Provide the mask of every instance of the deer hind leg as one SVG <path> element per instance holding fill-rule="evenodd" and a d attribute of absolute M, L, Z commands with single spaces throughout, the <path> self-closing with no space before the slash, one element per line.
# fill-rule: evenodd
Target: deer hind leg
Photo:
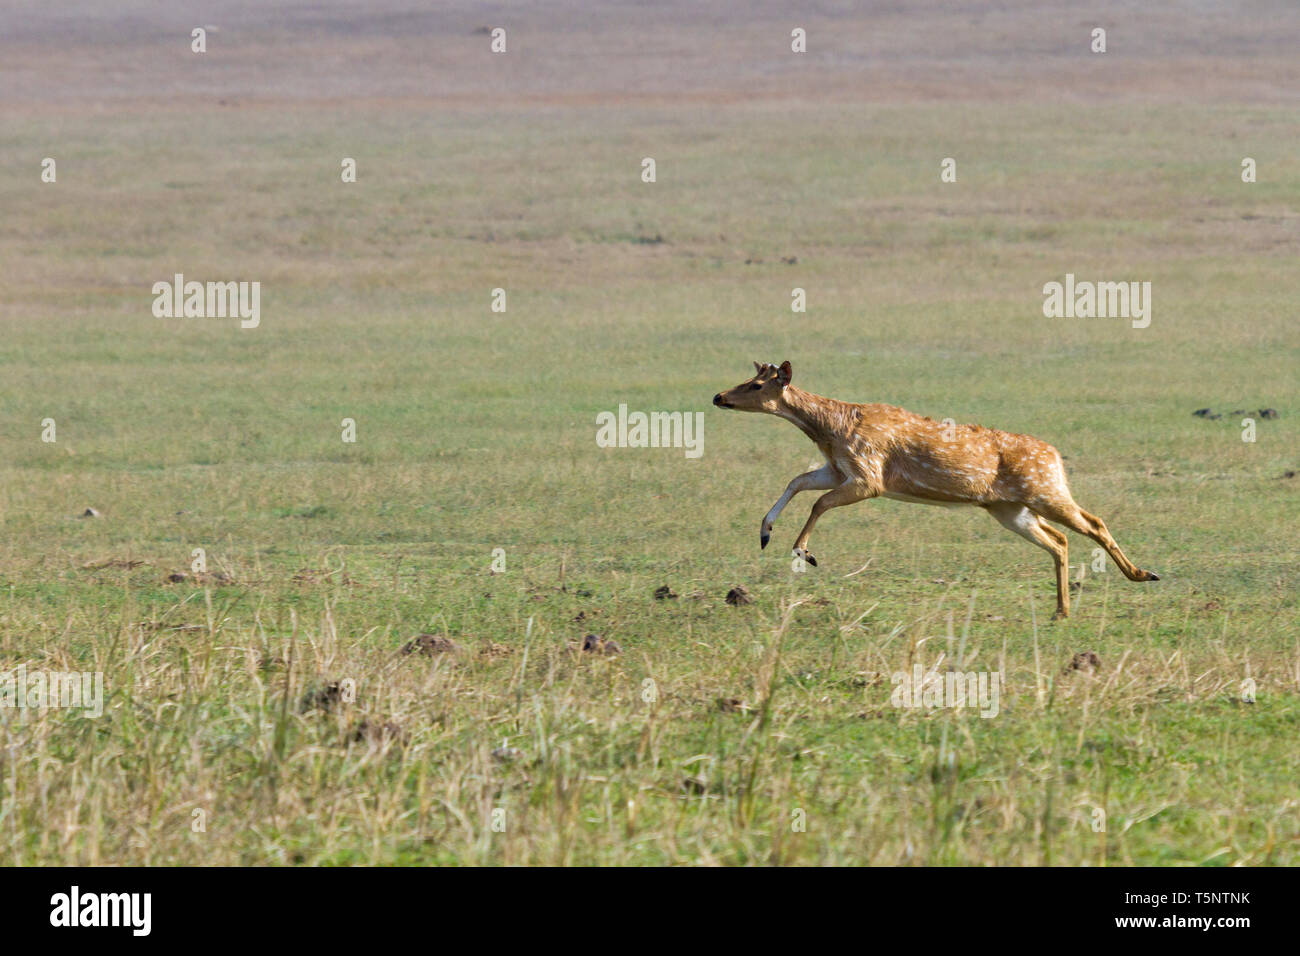
<path fill-rule="evenodd" d="M 808 490 L 829 490 L 838 486 L 842 481 L 842 476 L 828 463 L 822 467 L 797 476 L 790 481 L 785 491 L 764 518 L 761 525 L 760 536 L 761 548 L 765 548 L 770 540 L 770 535 L 775 521 L 784 508 L 797 493 Z"/>
<path fill-rule="evenodd" d="M 813 555 L 806 550 L 809 537 L 819 517 L 829 509 L 848 505 L 874 496 L 878 493 L 862 482 L 853 481 L 843 484 L 824 494 L 814 503 L 809 517 L 793 545 L 793 552 L 812 566 L 816 566 L 817 562 Z"/>
<path fill-rule="evenodd" d="M 1025 506 L 1013 503 L 1001 503 L 988 506 L 988 510 L 1004 527 L 1037 545 L 1052 554 L 1055 566 L 1057 589 L 1057 606 L 1056 617 L 1064 618 L 1069 616 L 1068 565 L 1068 541 L 1065 534 L 1043 522 L 1040 517 Z"/>
<path fill-rule="evenodd" d="M 1056 522 L 1092 539 L 1104 549 L 1128 579 L 1137 582 L 1159 580 L 1159 576 L 1153 572 L 1140 569 L 1129 560 L 1112 537 L 1105 524 L 1100 518 L 1081 509 L 1068 495 L 1063 501 L 1059 498 L 1048 501 L 1035 501 L 1028 506 L 1039 516 Z"/>

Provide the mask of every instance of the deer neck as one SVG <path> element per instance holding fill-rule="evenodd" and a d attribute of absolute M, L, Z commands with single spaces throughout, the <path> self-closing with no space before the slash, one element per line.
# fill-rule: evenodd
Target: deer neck
<path fill-rule="evenodd" d="M 808 393 L 791 385 L 785 388 L 774 414 L 791 422 L 808 436 L 811 440 L 820 445 L 830 442 L 835 435 L 843 430 L 847 404 Z"/>

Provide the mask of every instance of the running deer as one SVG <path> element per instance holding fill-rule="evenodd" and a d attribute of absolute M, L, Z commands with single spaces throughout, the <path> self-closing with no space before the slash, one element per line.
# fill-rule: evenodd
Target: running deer
<path fill-rule="evenodd" d="M 886 404 L 854 404 L 814 395 L 792 386 L 790 361 L 777 366 L 755 362 L 756 376 L 712 398 L 719 408 L 774 414 L 790 421 L 815 443 L 828 463 L 793 479 L 764 518 L 760 530 L 761 547 L 767 547 L 774 522 L 793 496 L 805 490 L 823 490 L 794 545 L 794 554 L 816 567 L 817 561 L 807 549 L 813 526 L 827 510 L 876 497 L 952 507 L 967 505 L 985 508 L 1003 526 L 1053 554 L 1057 587 L 1057 617 L 1069 617 L 1067 536 L 1046 521 L 1055 521 L 1099 543 L 1130 581 L 1156 581 L 1159 575 L 1136 567 L 1123 553 L 1101 519 L 1081 509 L 1070 495 L 1060 455 L 1053 446 L 1034 438 L 973 425 L 944 424 Z"/>

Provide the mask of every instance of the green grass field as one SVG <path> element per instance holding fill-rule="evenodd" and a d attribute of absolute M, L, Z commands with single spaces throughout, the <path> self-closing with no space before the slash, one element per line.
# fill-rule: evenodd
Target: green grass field
<path fill-rule="evenodd" d="M 13 112 L 0 150 L 0 670 L 102 671 L 106 712 L 0 709 L 0 859 L 17 864 L 1294 864 L 1300 861 L 1300 654 L 1297 333 L 1300 147 L 1292 106 L 1275 104 L 835 103 L 750 102 L 482 108 L 323 102 Z M 793 361 L 795 383 L 815 393 L 1033 434 L 1062 450 L 1075 496 L 1160 583 L 1142 586 L 1087 568 L 1069 621 L 1055 623 L 1050 559 L 982 514 L 873 500 L 827 514 L 812 539 L 821 566 L 797 573 L 787 552 L 816 493 L 796 497 L 760 552 L 758 522 L 791 478 L 817 460 L 816 449 L 785 421 L 713 410 L 711 395 L 750 376 L 752 360 Z M 890 676 L 959 653 L 963 670 L 998 671 L 1005 683 L 999 715 L 892 707 Z M 192 279 L 261 281 L 261 327 L 242 331 L 236 319 L 155 319 L 150 286 L 179 271 Z M 1070 271 L 1082 279 L 1151 281 L 1153 320 L 1044 318 L 1042 286 Z M 630 408 L 704 413 L 703 451 L 596 447 L 597 413 Z M 459 650 L 432 656 L 399 652 L 419 632 L 449 636 Z M 571 650 L 591 632 L 618 642 L 617 657 Z M 1236 410 L 1277 409 L 1246 443 Z M 208 575 L 170 583 L 204 548 Z M 1076 575 L 1095 545 L 1070 534 Z M 58 159 L 57 184 L 39 182 L 41 157 Z M 1259 182 L 1240 182 L 1242 156 L 1259 161 Z M 1096 672 L 1069 669 L 1076 652 L 1100 658 Z M 740 584 L 755 603 L 732 608 L 723 595 Z M 340 182 L 341 158 L 357 158 L 358 182 Z M 939 162 L 956 158 L 958 182 L 940 183 Z M 657 159 L 657 183 L 640 181 L 643 156 Z M 807 314 L 790 311 L 793 287 L 807 290 Z M 318 696 L 350 680 L 355 701 Z"/>

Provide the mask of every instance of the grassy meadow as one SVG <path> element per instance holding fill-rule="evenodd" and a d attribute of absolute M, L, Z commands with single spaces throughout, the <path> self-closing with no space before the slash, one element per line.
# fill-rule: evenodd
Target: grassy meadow
<path fill-rule="evenodd" d="M 1249 104 L 761 101 L 439 107 L 414 101 L 203 104 L 12 112 L 0 150 L 0 669 L 103 672 L 105 712 L 0 709 L 0 859 L 13 864 L 524 864 L 1231 865 L 1300 863 L 1300 654 L 1297 333 L 1300 143 L 1291 106 Z M 817 461 L 816 449 L 785 421 L 712 409 L 711 395 L 751 376 L 753 360 L 793 362 L 795 384 L 816 393 L 1033 434 L 1062 450 L 1075 496 L 1160 583 L 1129 584 L 1112 565 L 1082 575 L 1070 620 L 1055 623 L 1051 559 L 983 514 L 874 500 L 828 513 L 811 538 L 821 566 L 797 572 L 786 554 L 817 493 L 795 497 L 761 552 L 758 523 L 791 478 Z M 1003 677 L 999 715 L 892 707 L 891 675 L 941 660 Z M 261 321 L 154 318 L 151 285 L 179 271 L 188 279 L 261 281 Z M 1153 320 L 1044 318 L 1042 286 L 1070 272 L 1082 279 L 1151 281 Z M 596 414 L 628 408 L 704 413 L 703 451 L 596 447 Z M 430 655 L 400 652 L 420 632 L 448 637 L 456 649 Z M 1246 443 L 1236 410 L 1277 409 Z M 574 651 L 588 633 L 618 642 L 617 656 Z M 1075 576 L 1095 545 L 1070 534 Z M 1242 156 L 1259 161 L 1259 182 L 1241 183 Z M 39 182 L 43 156 L 57 158 L 57 184 Z M 357 159 L 357 183 L 340 182 L 341 158 Z M 957 183 L 940 183 L 942 158 L 957 159 Z M 739 584 L 755 601 L 730 607 L 723 597 Z M 807 314 L 790 311 L 792 288 L 807 290 Z M 1078 652 L 1096 653 L 1096 670 L 1070 668 Z M 645 156 L 656 158 L 657 182 L 640 181 Z"/>

